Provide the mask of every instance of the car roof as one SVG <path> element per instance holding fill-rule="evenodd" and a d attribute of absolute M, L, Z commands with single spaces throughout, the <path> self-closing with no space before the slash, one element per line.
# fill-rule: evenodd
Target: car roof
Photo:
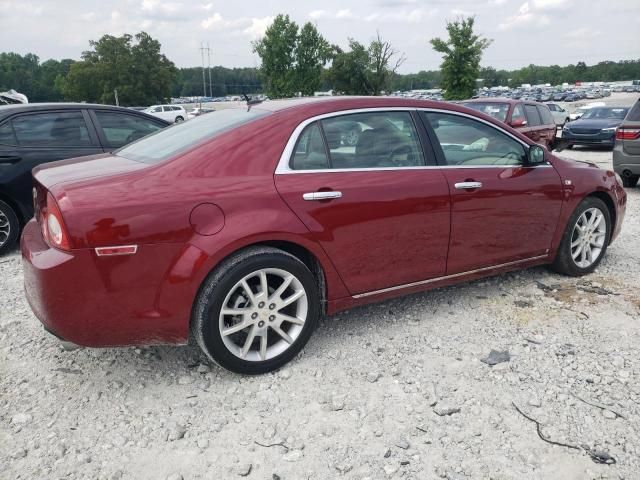
<path fill-rule="evenodd" d="M 45 111 L 50 111 L 54 110 L 58 111 L 62 110 L 93 109 L 109 110 L 151 117 L 140 111 L 118 106 L 101 104 L 61 102 L 58 103 L 52 102 L 47 103 L 34 103 L 20 104 L 0 105 L 0 119 L 19 113 Z"/>
<path fill-rule="evenodd" d="M 461 102 L 463 103 L 467 102 L 480 103 L 506 103 L 512 105 L 521 103 L 533 105 L 545 105 L 545 103 L 528 100 L 524 100 L 520 99 L 519 100 L 505 97 L 490 97 L 488 98 L 469 99 Z"/>

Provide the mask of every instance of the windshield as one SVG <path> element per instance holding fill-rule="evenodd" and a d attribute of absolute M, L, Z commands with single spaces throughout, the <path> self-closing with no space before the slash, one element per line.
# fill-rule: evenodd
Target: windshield
<path fill-rule="evenodd" d="M 146 163 L 159 163 L 187 150 L 204 141 L 209 140 L 221 133 L 265 116 L 270 113 L 262 110 L 247 110 L 243 108 L 234 108 L 219 111 L 209 115 L 198 116 L 189 121 L 166 128 L 113 152 L 117 155 L 129 159 Z"/>
<path fill-rule="evenodd" d="M 462 105 L 479 111 L 495 118 L 503 122 L 506 120 L 507 115 L 509 108 L 509 104 L 496 102 L 497 103 L 487 102 L 463 102 Z"/>
<path fill-rule="evenodd" d="M 592 108 L 584 113 L 582 117 L 584 119 L 617 119 L 622 120 L 626 115 L 629 109 L 625 108 Z"/>

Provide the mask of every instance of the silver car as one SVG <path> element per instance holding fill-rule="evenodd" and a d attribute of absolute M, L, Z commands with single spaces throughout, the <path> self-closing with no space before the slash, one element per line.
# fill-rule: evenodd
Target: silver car
<path fill-rule="evenodd" d="M 617 129 L 615 143 L 613 153 L 613 164 L 615 172 L 619 174 L 622 178 L 624 187 L 631 188 L 636 186 L 640 177 L 640 98 L 629 112 L 622 123 Z"/>

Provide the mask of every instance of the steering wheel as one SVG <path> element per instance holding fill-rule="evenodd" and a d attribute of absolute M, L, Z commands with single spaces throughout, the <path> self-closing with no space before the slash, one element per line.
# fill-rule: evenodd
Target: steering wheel
<path fill-rule="evenodd" d="M 415 165 L 415 154 L 409 145 L 401 145 L 403 146 L 396 147 L 391 151 L 387 159 L 390 164 L 394 166 L 400 167 L 405 166 L 411 166 Z M 406 158 L 397 158 L 402 156 L 406 156 Z"/>

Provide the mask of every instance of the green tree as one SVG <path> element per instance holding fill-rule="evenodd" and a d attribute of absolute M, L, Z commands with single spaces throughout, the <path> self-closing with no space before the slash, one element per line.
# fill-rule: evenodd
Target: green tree
<path fill-rule="evenodd" d="M 371 42 L 368 50 L 369 56 L 369 82 L 373 95 L 377 95 L 390 88 L 393 77 L 397 70 L 404 62 L 406 58 L 403 54 L 399 54 L 397 50 L 393 48 L 389 42 L 383 40 L 378 31 L 375 41 Z"/>
<path fill-rule="evenodd" d="M 475 20 L 474 17 L 462 18 L 452 22 L 447 22 L 447 30 L 449 38 L 445 40 L 438 38 L 434 38 L 430 42 L 434 49 L 443 55 L 443 61 L 441 65 L 442 77 L 442 87 L 446 90 L 445 98 L 449 100 L 458 100 L 471 97 L 476 89 L 476 80 L 479 74 L 480 62 L 483 51 L 491 44 L 491 40 L 483 38 L 479 35 L 475 34 L 473 30 Z"/>
<path fill-rule="evenodd" d="M 274 98 L 293 96 L 296 92 L 296 48 L 298 36 L 298 27 L 296 23 L 290 20 L 289 16 L 280 14 L 267 29 L 263 38 L 253 44 L 253 49 L 261 58 L 260 72 L 265 84 L 267 94 Z"/>
<path fill-rule="evenodd" d="M 324 65 L 328 62 L 332 55 L 332 49 L 330 45 L 318 31 L 314 25 L 308 22 L 302 27 L 297 38 L 295 50 L 296 67 L 295 68 L 295 88 L 304 95 L 313 95 L 315 91 L 319 90 L 321 83 L 321 78 Z"/>
<path fill-rule="evenodd" d="M 336 92 L 348 95 L 372 95 L 373 89 L 369 82 L 369 77 L 370 57 L 368 49 L 363 45 L 353 39 L 349 39 L 349 51 L 345 52 L 337 47 L 328 76 Z"/>
<path fill-rule="evenodd" d="M 153 39 L 144 31 L 133 37 L 127 33 L 119 37 L 105 35 L 96 41 L 90 41 L 91 50 L 83 52 L 82 61 L 74 63 L 71 67 L 63 88 L 65 98 L 77 101 L 86 101 L 110 104 L 115 103 L 115 90 L 117 90 L 119 103 L 123 105 L 145 105 L 164 101 L 170 97 L 172 83 L 177 71 L 173 63 L 160 53 L 160 43 Z"/>

